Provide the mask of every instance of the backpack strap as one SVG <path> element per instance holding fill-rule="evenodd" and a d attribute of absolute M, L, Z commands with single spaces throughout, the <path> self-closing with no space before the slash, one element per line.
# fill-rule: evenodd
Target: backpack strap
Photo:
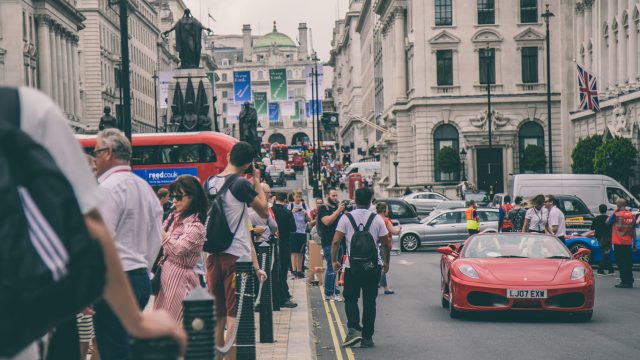
<path fill-rule="evenodd" d="M 354 231 L 358 231 L 358 226 L 355 221 L 351 213 L 346 213 L 345 215 L 348 219 L 352 226 L 354 230 Z"/>
<path fill-rule="evenodd" d="M 364 231 L 369 231 L 369 229 L 372 223 L 377 215 L 378 214 L 372 213 L 369 216 L 368 220 L 365 226 Z"/>
<path fill-rule="evenodd" d="M 0 112 L 0 127 L 5 128 L 8 126 L 12 127 L 19 128 L 20 124 L 20 102 L 18 88 L 0 87 L 0 109 L 3 109 Z"/>

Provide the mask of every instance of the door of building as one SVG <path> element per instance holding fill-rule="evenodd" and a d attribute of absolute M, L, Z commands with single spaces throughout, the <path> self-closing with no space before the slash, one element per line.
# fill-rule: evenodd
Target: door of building
<path fill-rule="evenodd" d="M 493 194 L 504 192 L 503 158 L 503 148 L 494 148 L 490 149 L 486 148 L 478 148 L 476 151 L 476 160 L 477 178 L 476 183 L 479 191 L 480 189 Z"/>

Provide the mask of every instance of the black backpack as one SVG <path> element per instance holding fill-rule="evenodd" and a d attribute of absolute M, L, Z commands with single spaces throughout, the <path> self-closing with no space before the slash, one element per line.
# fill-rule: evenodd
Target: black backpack
<path fill-rule="evenodd" d="M 211 206 L 209 210 L 205 224 L 206 234 L 206 240 L 202 249 L 209 253 L 220 253 L 226 250 L 230 247 L 239 228 L 243 222 L 242 219 L 244 215 L 245 208 L 242 209 L 241 219 L 233 232 L 231 232 L 224 210 L 224 203 L 223 196 L 240 176 L 236 174 L 232 174 L 227 177 L 223 185 L 219 190 L 214 187 L 208 189 L 208 193 L 212 197 Z M 209 186 L 210 177 L 205 183 Z"/>
<path fill-rule="evenodd" d="M 351 271 L 371 271 L 375 269 L 378 264 L 378 251 L 376 241 L 369 231 L 369 229 L 377 214 L 371 213 L 369 216 L 368 220 L 364 226 L 361 224 L 357 225 L 351 213 L 346 214 L 354 230 L 354 234 L 351 238 L 349 252 L 349 262 Z"/>
<path fill-rule="evenodd" d="M 98 242 L 90 236 L 71 185 L 46 149 L 39 145 L 20 129 L 20 101 L 17 89 L 0 88 L 0 198 L 3 202 L 0 212 L 0 314 L 0 357 L 12 356 L 62 322 L 70 319 L 101 296 L 105 282 L 105 267 L 102 248 Z"/>

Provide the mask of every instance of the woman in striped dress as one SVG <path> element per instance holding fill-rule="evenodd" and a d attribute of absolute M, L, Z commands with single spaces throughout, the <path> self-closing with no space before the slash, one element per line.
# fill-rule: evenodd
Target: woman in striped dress
<path fill-rule="evenodd" d="M 169 189 L 172 194 L 174 205 L 174 211 L 166 220 L 163 228 L 167 230 L 162 242 L 163 256 L 159 263 L 162 268 L 160 289 L 154 303 L 154 309 L 164 309 L 177 321 L 181 323 L 183 314 L 182 302 L 191 290 L 200 285 L 198 278 L 194 270 L 203 247 L 206 232 L 204 225 L 207 207 L 207 201 L 204 191 L 197 178 L 189 175 L 184 175 L 177 178 L 171 185 Z"/>

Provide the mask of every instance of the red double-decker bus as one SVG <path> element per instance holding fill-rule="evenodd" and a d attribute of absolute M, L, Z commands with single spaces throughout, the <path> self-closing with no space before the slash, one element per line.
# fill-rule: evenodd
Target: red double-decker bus
<path fill-rule="evenodd" d="M 196 176 L 203 182 L 209 177 L 217 174 L 224 170 L 227 164 L 227 155 L 238 140 L 222 133 L 210 132 L 194 132 L 190 133 L 170 133 L 132 134 L 132 156 L 131 163 L 133 171 L 153 186 L 166 186 L 173 182 L 178 176 L 186 174 Z M 91 153 L 95 147 L 96 136 L 77 135 L 81 145 L 87 153 Z"/>

